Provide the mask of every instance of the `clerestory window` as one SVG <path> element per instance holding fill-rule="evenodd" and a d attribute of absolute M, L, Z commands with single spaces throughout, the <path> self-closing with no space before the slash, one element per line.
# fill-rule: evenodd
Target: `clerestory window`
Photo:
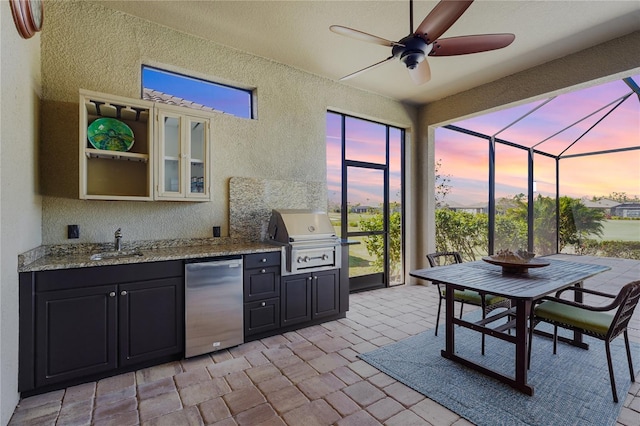
<path fill-rule="evenodd" d="M 142 99 L 163 103 L 188 107 L 201 110 L 216 111 L 248 119 L 253 119 L 253 92 L 250 90 L 217 83 L 144 65 L 142 65 Z"/>

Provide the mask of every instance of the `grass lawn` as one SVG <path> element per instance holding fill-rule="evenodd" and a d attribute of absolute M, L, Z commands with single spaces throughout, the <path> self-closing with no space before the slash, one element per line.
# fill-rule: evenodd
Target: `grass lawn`
<path fill-rule="evenodd" d="M 605 220 L 603 223 L 603 237 L 591 236 L 589 237 L 601 241 L 640 241 L 640 220 Z"/>
<path fill-rule="evenodd" d="M 374 260 L 367 250 L 364 241 L 364 237 L 352 237 L 348 240 L 356 241 L 360 241 L 360 244 L 351 245 L 348 247 L 349 251 L 349 268 L 350 276 L 358 276 L 371 274 L 376 272 L 375 268 L 370 263 Z M 372 216 L 370 213 L 350 213 L 349 216 L 350 225 L 357 224 L 360 219 Z M 331 221 L 338 234 L 340 233 L 340 213 L 330 212 L 329 215 Z M 348 232 L 356 232 L 360 230 L 357 226 L 348 226 Z"/>

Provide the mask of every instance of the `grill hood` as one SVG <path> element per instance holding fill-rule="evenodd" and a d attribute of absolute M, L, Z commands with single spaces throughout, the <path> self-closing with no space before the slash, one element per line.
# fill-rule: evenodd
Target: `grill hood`
<path fill-rule="evenodd" d="M 281 275 L 290 275 L 298 273 L 313 272 L 341 268 L 341 254 L 340 239 L 338 238 L 327 214 L 310 210 L 277 210 L 273 209 L 268 230 L 268 238 L 272 241 L 282 245 L 282 256 Z"/>
<path fill-rule="evenodd" d="M 323 212 L 301 209 L 287 209 L 279 210 L 273 209 L 268 229 L 268 238 L 285 244 L 297 242 L 312 241 L 322 239 L 333 239 L 338 238 L 327 214 Z"/>

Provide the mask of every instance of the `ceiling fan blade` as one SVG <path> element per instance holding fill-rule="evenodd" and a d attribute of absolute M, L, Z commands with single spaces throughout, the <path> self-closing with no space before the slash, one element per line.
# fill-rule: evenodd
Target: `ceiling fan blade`
<path fill-rule="evenodd" d="M 415 31 L 415 34 L 422 36 L 426 34 L 426 39 L 429 44 L 438 38 L 455 23 L 471 4 L 474 0 L 458 1 L 441 0 L 436 6 L 425 18 Z"/>
<path fill-rule="evenodd" d="M 515 35 L 506 33 L 504 34 L 497 34 L 475 35 L 463 36 L 441 39 L 435 41 L 429 56 L 451 56 L 468 54 L 500 49 L 509 45 L 515 40 Z"/>
<path fill-rule="evenodd" d="M 395 58 L 394 56 L 390 56 L 384 60 L 374 64 L 355 72 L 341 78 L 340 77 L 340 81 L 346 80 L 354 77 L 366 71 L 370 70 L 379 66 Z"/>
<path fill-rule="evenodd" d="M 359 40 L 380 45 L 389 47 L 398 46 L 403 46 L 402 44 L 369 34 L 361 31 L 346 27 L 337 25 L 330 26 L 330 30 L 335 33 Z"/>
<path fill-rule="evenodd" d="M 426 59 L 420 62 L 418 66 L 412 69 L 408 69 L 410 76 L 416 85 L 421 85 L 425 83 L 430 80 L 431 76 L 430 68 L 428 63 Z"/>

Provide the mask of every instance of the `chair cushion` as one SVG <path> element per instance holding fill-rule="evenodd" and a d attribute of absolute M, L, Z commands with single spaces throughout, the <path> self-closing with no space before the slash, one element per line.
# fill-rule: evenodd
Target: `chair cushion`
<path fill-rule="evenodd" d="M 596 312 L 552 301 L 545 301 L 536 307 L 534 312 L 537 317 L 551 321 L 583 329 L 603 336 L 607 333 L 613 319 L 613 315 L 603 312 Z"/>
<path fill-rule="evenodd" d="M 481 297 L 479 293 L 475 291 L 469 290 L 454 290 L 454 300 L 457 301 L 479 306 L 481 306 Z M 485 294 L 485 301 L 487 307 L 493 304 L 498 303 L 506 299 L 505 298 L 489 294 Z M 443 297 L 445 294 L 445 290 L 442 290 Z"/>

